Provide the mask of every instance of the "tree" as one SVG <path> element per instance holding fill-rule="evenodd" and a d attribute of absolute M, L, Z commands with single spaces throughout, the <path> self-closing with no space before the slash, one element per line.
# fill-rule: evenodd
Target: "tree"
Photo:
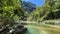
<path fill-rule="evenodd" d="M 60 0 L 45 0 L 45 4 L 41 7 L 37 7 L 36 10 L 33 11 L 30 15 L 28 19 L 38 21 L 48 20 L 53 19 L 60 18 L 59 14 L 60 16 L 59 12 L 60 14 L 60 6 L 59 8 L 60 4 Z"/>
<path fill-rule="evenodd" d="M 13 10 L 18 10 L 20 13 L 22 9 L 21 8 L 21 0 L 0 0 L 0 21 L 6 23 L 6 24 L 10 22 L 11 23 L 15 23 L 13 22 L 19 19 L 18 16 L 19 18 L 18 14 L 13 13 L 16 12 Z"/>
<path fill-rule="evenodd" d="M 48 14 L 46 18 L 49 17 L 48 15 L 50 15 L 51 17 L 49 19 L 53 18 L 52 19 L 55 19 L 59 17 L 59 12 L 60 10 L 59 10 L 60 8 L 59 7 L 60 6 L 60 0 L 47 0 L 47 3 L 50 6 L 50 11 L 49 11 L 50 13 Z M 53 16 L 51 16 L 52 14 Z M 52 13 L 53 13 L 53 14 Z M 53 16 L 54 16 L 54 17 Z M 57 17 L 58 16 L 58 17 Z"/>

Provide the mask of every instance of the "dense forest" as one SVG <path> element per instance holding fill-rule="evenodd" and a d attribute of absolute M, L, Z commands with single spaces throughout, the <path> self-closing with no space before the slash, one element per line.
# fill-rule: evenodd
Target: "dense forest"
<path fill-rule="evenodd" d="M 23 21 L 27 20 L 32 21 L 37 21 L 50 20 L 58 19 L 59 21 L 60 17 L 60 1 L 59 3 L 60 0 L 45 0 L 45 4 L 41 7 L 37 7 L 35 4 L 28 2 L 27 2 L 20 0 L 1 0 L 0 3 L 0 22 L 4 22 L 9 21 L 7 22 L 11 21 L 15 21 L 14 22 L 18 20 L 25 20 Z"/>
<path fill-rule="evenodd" d="M 45 20 L 50 20 L 59 19 L 60 18 L 59 14 L 60 16 L 60 0 L 46 0 L 44 5 L 41 7 L 37 7 L 36 10 L 35 10 L 31 13 L 29 17 L 30 19 L 28 20 L 32 20 L 38 21 L 42 20 L 40 21 Z"/>
<path fill-rule="evenodd" d="M 43 6 L 37 6 L 34 4 L 30 2 L 26 2 L 21 0 L 0 0 L 0 26 L 4 25 L 5 27 L 8 23 L 9 24 L 13 25 L 14 24 L 18 21 L 20 20 L 21 21 L 30 21 L 32 24 L 32 21 L 35 21 L 37 23 L 44 23 L 44 21 L 49 20 L 53 20 L 51 21 L 56 20 L 60 20 L 60 0 L 45 0 L 45 2 Z M 51 24 L 51 23 L 52 22 L 48 23 Z M 60 21 L 59 24 L 60 26 Z M 54 24 L 53 22 L 52 24 Z M 37 0 L 37 1 L 38 1 L 39 0 Z M 44 25 L 44 27 L 45 27 L 45 26 Z"/>

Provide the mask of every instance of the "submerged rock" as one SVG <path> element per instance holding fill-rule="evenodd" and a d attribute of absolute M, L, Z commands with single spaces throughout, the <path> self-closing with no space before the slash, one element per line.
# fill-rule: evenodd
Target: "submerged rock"
<path fill-rule="evenodd" d="M 15 26 L 15 28 L 13 28 L 8 32 L 11 34 L 19 34 L 23 33 L 27 31 L 27 27 L 26 29 L 23 25 L 19 25 Z"/>
<path fill-rule="evenodd" d="M 1 34 L 5 31 L 9 32 L 11 34 L 19 34 L 23 33 L 27 31 L 27 27 L 26 29 L 23 25 L 16 25 L 18 24 L 11 26 L 1 26 L 0 29 L 0 34 Z"/>
<path fill-rule="evenodd" d="M 2 26 L 0 28 L 0 33 L 4 32 L 6 29 L 6 27 Z"/>

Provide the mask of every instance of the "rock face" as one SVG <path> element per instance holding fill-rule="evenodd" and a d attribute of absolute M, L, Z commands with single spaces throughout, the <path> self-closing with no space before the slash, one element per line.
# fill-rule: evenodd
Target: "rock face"
<path fill-rule="evenodd" d="M 22 6 L 23 10 L 28 12 L 29 13 L 30 13 L 34 10 L 36 10 L 36 5 L 30 2 L 20 1 L 22 2 Z"/>

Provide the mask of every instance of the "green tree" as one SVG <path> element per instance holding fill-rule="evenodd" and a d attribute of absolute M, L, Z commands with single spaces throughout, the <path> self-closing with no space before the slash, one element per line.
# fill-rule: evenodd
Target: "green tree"
<path fill-rule="evenodd" d="M 48 19 L 55 19 L 57 18 L 60 17 L 59 15 L 59 11 L 60 11 L 59 5 L 60 6 L 60 0 L 47 0 L 47 3 L 50 6 L 50 10 L 49 13 L 46 18 L 49 17 Z M 51 16 L 50 18 L 49 16 Z M 52 16 L 52 15 L 54 15 Z M 57 17 L 58 16 L 58 17 Z"/>
<path fill-rule="evenodd" d="M 29 20 L 40 21 L 44 20 L 48 20 L 53 19 L 60 18 L 59 14 L 60 16 L 59 12 L 60 14 L 60 0 L 45 0 L 45 4 L 41 7 L 37 7 L 36 10 L 33 11 L 30 15 L 28 19 Z"/>
<path fill-rule="evenodd" d="M 13 22 L 19 19 L 18 13 L 16 14 L 14 13 L 19 11 L 20 12 L 22 12 L 21 5 L 21 0 L 0 0 L 0 22 L 2 22 L 6 23 L 6 24 L 10 22 L 11 24 L 12 22 L 15 23 Z M 17 11 L 15 11 L 16 9 Z"/>

